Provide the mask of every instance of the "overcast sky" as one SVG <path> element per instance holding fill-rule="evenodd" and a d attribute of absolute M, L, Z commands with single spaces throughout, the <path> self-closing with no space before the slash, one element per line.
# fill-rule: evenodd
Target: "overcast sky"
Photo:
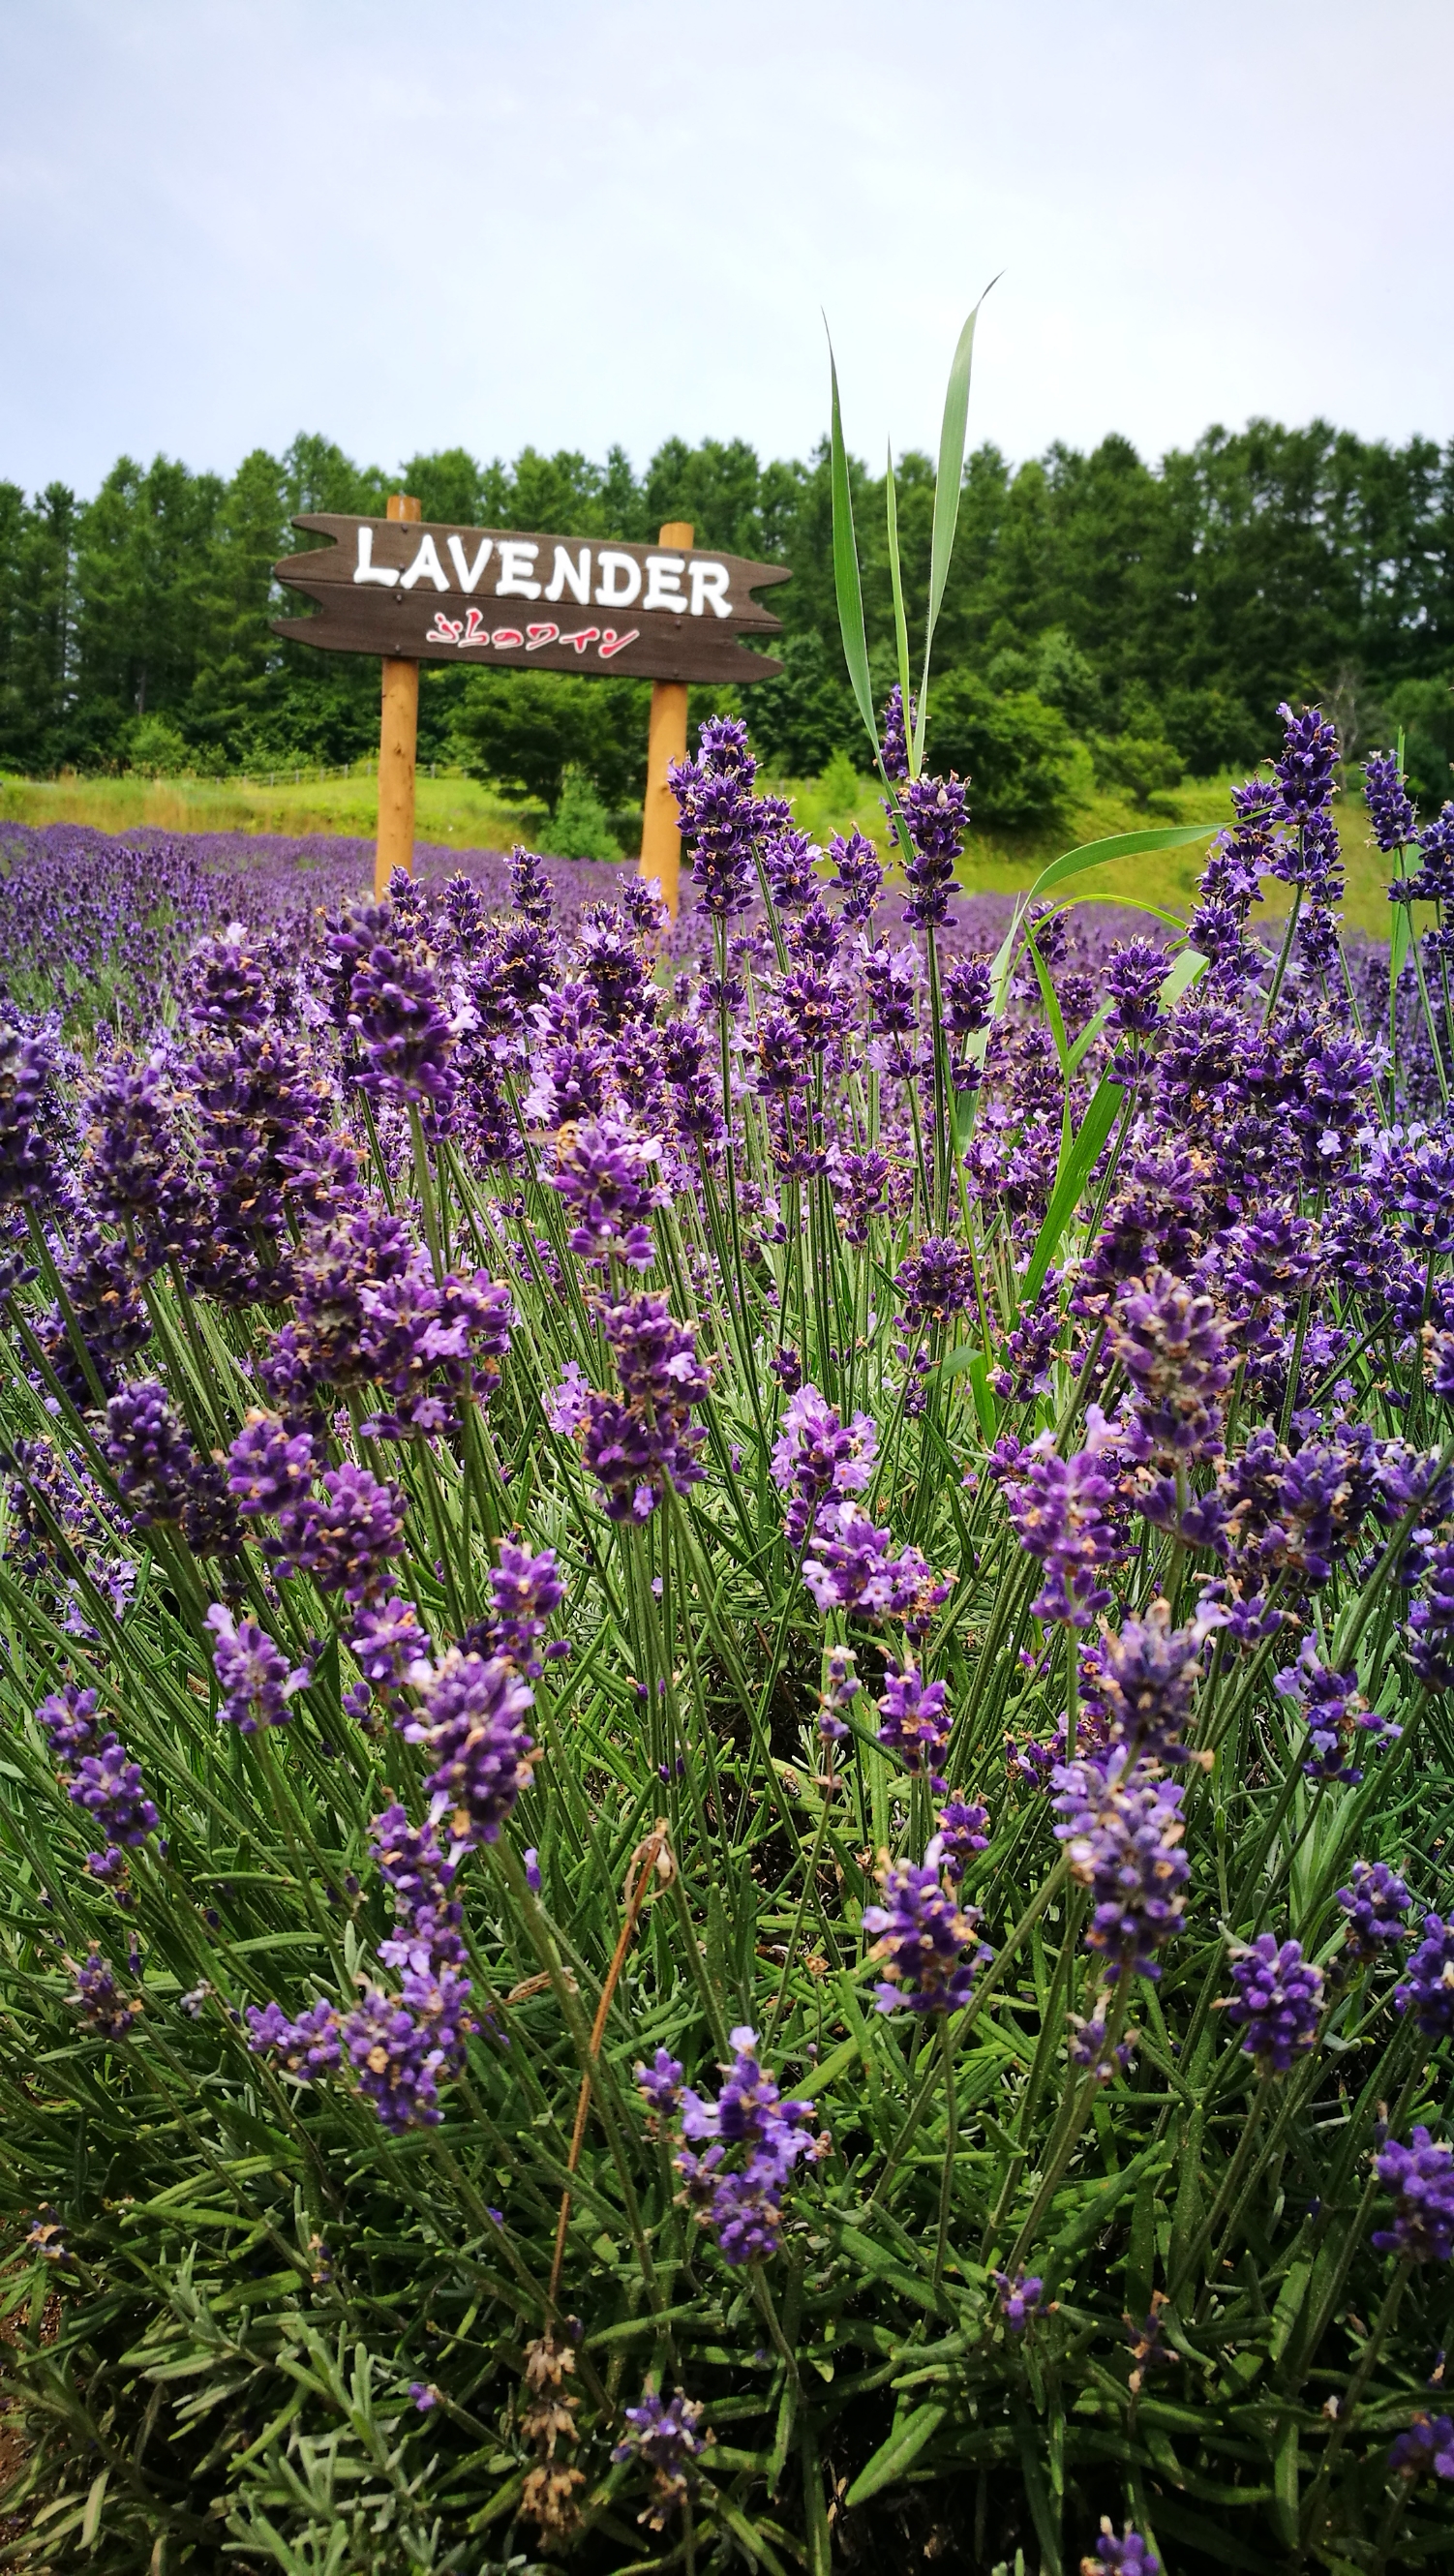
<path fill-rule="evenodd" d="M 1449 0 L 764 0 L 124 0 L 0 0 L 0 477 L 91 490 L 121 450 L 229 470 L 249 448 L 318 428 L 365 462 L 461 442 L 478 455 L 622 442 L 639 466 L 664 436 L 744 435 L 765 455 L 807 453 L 826 422 L 825 310 L 837 345 L 849 442 L 862 454 L 934 442 L 943 377 L 962 315 L 997 270 L 978 345 L 970 430 L 1019 456 L 1122 429 L 1153 455 L 1218 421 L 1324 416 L 1371 436 L 1454 435 L 1454 9 Z"/>

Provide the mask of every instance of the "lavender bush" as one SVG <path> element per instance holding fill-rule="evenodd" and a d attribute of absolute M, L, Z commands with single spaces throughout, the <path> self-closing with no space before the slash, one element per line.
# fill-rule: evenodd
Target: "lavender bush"
<path fill-rule="evenodd" d="M 12 1004 L 0 1041 L 6 1381 L 3 2189 L 20 2558 L 120 2570 L 630 2568 L 891 2564 L 1378 2569 L 1436 2563 L 1454 2535 L 1451 2427 L 1440 2405 L 1454 2222 L 1454 1925 L 1444 1847 L 1454 1809 L 1454 1287 L 1445 1118 L 1409 1105 L 1400 957 L 1378 988 L 1339 949 L 1332 728 L 1305 709 L 1213 842 L 1192 922 L 1087 938 L 1063 907 L 1101 851 L 1073 853 L 995 930 L 954 891 L 963 783 L 925 779 L 906 658 L 883 771 L 899 873 L 855 841 L 816 851 L 758 786 L 744 728 L 718 718 L 676 780 L 693 897 L 676 932 L 634 877 L 566 920 L 548 867 L 519 851 L 500 890 L 463 873 L 301 911 L 177 857 L 167 899 L 214 922 L 187 954 L 169 922 L 104 1045 Z M 1445 1064 L 1442 909 L 1417 949 L 1424 1068 Z M 1294 890 L 1274 937 L 1256 926 L 1267 877 Z"/>

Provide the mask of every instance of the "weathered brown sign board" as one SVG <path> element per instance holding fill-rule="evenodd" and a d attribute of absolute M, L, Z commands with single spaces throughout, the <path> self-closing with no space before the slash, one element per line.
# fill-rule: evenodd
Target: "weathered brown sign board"
<path fill-rule="evenodd" d="M 777 635 L 782 625 L 751 593 L 789 578 L 788 568 L 687 546 L 676 548 L 313 512 L 294 519 L 295 527 L 333 540 L 326 548 L 296 552 L 274 565 L 276 579 L 316 600 L 319 613 L 272 621 L 278 633 L 321 648 L 486 667 L 545 668 L 595 675 L 622 674 L 661 681 L 750 683 L 776 676 L 782 664 L 745 648 L 743 639 Z"/>

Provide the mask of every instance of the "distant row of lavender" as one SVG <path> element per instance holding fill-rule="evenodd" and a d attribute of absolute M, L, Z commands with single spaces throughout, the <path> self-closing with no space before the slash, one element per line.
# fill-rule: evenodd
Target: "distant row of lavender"
<path fill-rule="evenodd" d="M 216 833 L 180 835 L 144 830 L 115 837 L 86 826 L 60 823 L 42 827 L 0 826 L 0 988 L 32 1010 L 57 1007 L 85 1023 L 106 1021 L 131 1036 L 172 1014 L 179 970 L 196 939 L 237 919 L 287 932 L 301 950 L 321 926 L 324 914 L 366 893 L 372 876 L 373 844 L 357 838 Z M 462 870 L 473 879 L 491 908 L 509 903 L 508 866 L 504 854 L 423 844 L 415 857 L 420 878 L 431 882 Z M 610 894 L 619 872 L 606 863 L 545 860 L 560 918 L 573 924 L 582 903 Z"/>
<path fill-rule="evenodd" d="M 180 971 L 196 940 L 237 920 L 282 931 L 298 956 L 313 943 L 327 914 L 367 893 L 373 868 L 373 843 L 352 837 L 132 831 L 116 837 L 82 824 L 0 825 L 0 995 L 36 1012 L 57 1009 L 78 1038 L 108 1030 L 132 1040 L 174 1014 Z M 513 899 L 506 853 L 422 843 L 415 850 L 416 875 L 428 886 L 463 872 L 491 910 L 508 910 Z M 573 936 L 583 906 L 615 896 L 623 871 L 611 862 L 540 859 L 561 928 Z M 939 942 L 944 953 L 974 952 L 997 944 L 1009 919 L 1010 898 L 987 894 L 971 898 Z M 710 945 L 711 918 L 686 891 L 680 923 L 668 945 L 682 963 L 697 963 Z M 1093 950 L 1124 934 L 1129 920 L 1100 907 L 1081 916 Z"/>

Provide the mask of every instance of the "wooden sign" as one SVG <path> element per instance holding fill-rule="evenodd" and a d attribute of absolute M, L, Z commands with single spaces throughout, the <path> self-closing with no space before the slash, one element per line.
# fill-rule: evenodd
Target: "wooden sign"
<path fill-rule="evenodd" d="M 745 648 L 741 639 L 779 634 L 782 625 L 751 593 L 790 578 L 787 568 L 686 546 L 677 548 L 312 512 L 294 519 L 295 527 L 333 540 L 326 548 L 292 554 L 274 565 L 276 579 L 319 603 L 315 615 L 273 620 L 275 632 L 321 648 L 483 667 L 543 668 L 597 675 L 616 673 L 662 681 L 750 683 L 775 676 L 783 665 Z"/>

